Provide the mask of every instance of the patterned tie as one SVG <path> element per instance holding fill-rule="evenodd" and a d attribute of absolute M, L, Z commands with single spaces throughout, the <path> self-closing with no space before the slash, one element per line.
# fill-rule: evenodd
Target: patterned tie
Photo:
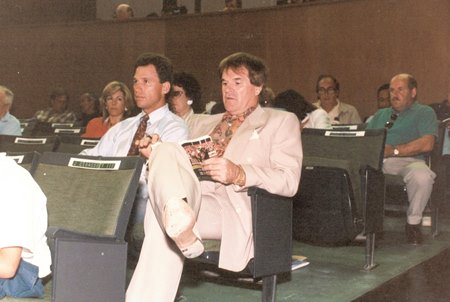
<path fill-rule="evenodd" d="M 132 141 L 127 156 L 139 155 L 139 149 L 135 142 L 143 138 L 145 134 L 147 126 L 147 123 L 149 119 L 149 115 L 145 114 L 141 119 L 140 123 L 136 131 Z"/>

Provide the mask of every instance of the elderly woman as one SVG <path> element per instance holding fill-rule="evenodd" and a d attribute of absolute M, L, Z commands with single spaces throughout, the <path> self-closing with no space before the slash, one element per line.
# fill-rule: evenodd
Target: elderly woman
<path fill-rule="evenodd" d="M 103 116 L 91 120 L 86 127 L 86 132 L 81 136 L 92 138 L 101 138 L 108 130 L 110 128 L 127 117 L 131 116 L 135 106 L 132 97 L 132 95 L 129 89 L 123 82 L 114 81 L 107 84 L 102 93 L 101 100 L 103 110 Z"/>
<path fill-rule="evenodd" d="M 169 105 L 172 112 L 184 119 L 188 126 L 189 127 L 192 122 L 195 118 L 196 114 L 194 113 L 200 113 L 203 111 L 201 101 L 201 88 L 199 83 L 193 75 L 185 72 L 181 72 L 174 74 L 172 90 L 169 101 Z"/>

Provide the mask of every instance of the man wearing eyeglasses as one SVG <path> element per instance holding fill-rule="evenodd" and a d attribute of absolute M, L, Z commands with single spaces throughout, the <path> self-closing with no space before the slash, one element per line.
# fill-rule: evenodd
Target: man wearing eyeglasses
<path fill-rule="evenodd" d="M 405 228 L 407 243 L 412 244 L 421 244 L 422 238 L 420 227 L 423 211 L 430 197 L 434 181 L 435 174 L 424 161 L 424 155 L 432 150 L 437 136 L 438 123 L 435 112 L 428 106 L 416 102 L 417 90 L 417 82 L 413 76 L 408 74 L 398 74 L 391 79 L 390 84 L 391 108 L 379 109 L 366 128 L 386 128 L 387 132 L 384 156 L 383 172 L 386 174 L 401 175 L 406 185 L 409 203 L 407 214 L 407 222 Z"/>
<path fill-rule="evenodd" d="M 336 78 L 331 75 L 320 75 L 316 83 L 316 90 L 318 97 L 318 101 L 314 103 L 314 105 L 325 110 L 329 117 L 331 124 L 358 124 L 363 123 L 357 110 L 354 106 L 342 102 L 338 99 L 339 95 L 339 83 Z"/>

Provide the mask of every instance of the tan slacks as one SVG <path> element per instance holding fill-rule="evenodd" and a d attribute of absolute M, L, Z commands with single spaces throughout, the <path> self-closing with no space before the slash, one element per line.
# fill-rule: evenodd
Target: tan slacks
<path fill-rule="evenodd" d="M 178 288 L 183 268 L 184 258 L 174 242 L 166 235 L 163 225 L 164 204 L 168 201 L 175 198 L 186 198 L 188 203 L 197 215 L 199 215 L 196 226 L 197 230 L 203 238 L 214 239 L 220 239 L 221 229 L 220 207 L 212 194 L 201 195 L 200 184 L 192 169 L 190 162 L 183 148 L 173 143 L 162 143 L 152 153 L 149 160 L 150 164 L 148 175 L 149 201 L 147 207 L 144 223 L 145 236 L 139 260 L 126 293 L 126 302 L 173 302 Z"/>

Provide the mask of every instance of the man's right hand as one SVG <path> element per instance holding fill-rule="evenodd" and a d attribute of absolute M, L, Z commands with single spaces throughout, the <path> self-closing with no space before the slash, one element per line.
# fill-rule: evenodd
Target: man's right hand
<path fill-rule="evenodd" d="M 153 135 L 148 135 L 144 136 L 141 140 L 134 142 L 138 145 L 140 154 L 145 158 L 148 159 L 154 147 L 160 143 L 161 143 L 160 138 L 158 134 L 151 134 Z"/>

